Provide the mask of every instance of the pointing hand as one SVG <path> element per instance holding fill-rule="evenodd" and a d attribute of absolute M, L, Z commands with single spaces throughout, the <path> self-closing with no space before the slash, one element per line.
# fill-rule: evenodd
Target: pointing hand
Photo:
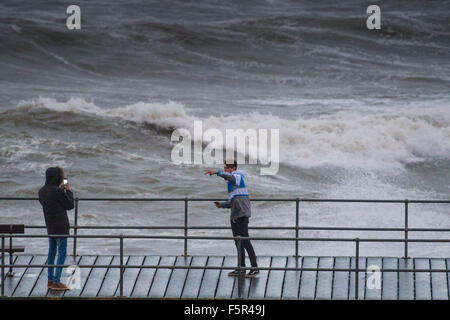
<path fill-rule="evenodd" d="M 205 169 L 204 174 L 214 175 L 218 174 L 218 170 L 212 169 L 214 170 L 206 170 Z"/>

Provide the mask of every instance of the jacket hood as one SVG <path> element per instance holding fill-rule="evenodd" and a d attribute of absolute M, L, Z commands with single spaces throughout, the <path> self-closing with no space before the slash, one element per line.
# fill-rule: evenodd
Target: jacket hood
<path fill-rule="evenodd" d="M 46 178 L 45 185 L 51 185 L 58 186 L 62 183 L 63 179 L 60 169 L 56 167 L 51 167 L 46 170 Z"/>

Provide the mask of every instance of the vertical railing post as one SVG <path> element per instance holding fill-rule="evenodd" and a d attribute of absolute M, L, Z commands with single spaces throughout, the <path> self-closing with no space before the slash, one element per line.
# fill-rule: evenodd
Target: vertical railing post
<path fill-rule="evenodd" d="M 238 297 L 241 298 L 242 291 L 242 287 L 243 277 L 241 273 L 242 271 L 242 265 L 241 261 L 242 257 L 241 251 L 242 245 L 241 240 L 241 236 L 238 236 L 237 239 L 238 258 Z"/>
<path fill-rule="evenodd" d="M 405 220 L 404 237 L 405 241 L 404 246 L 404 259 L 407 259 L 408 257 L 408 199 L 406 199 L 405 202 Z"/>
<path fill-rule="evenodd" d="M 120 291 L 120 297 L 123 297 L 123 265 L 124 267 L 123 260 L 123 234 L 121 234 L 120 237 L 120 277 L 119 281 Z"/>
<path fill-rule="evenodd" d="M 188 234 L 188 199 L 186 196 L 184 200 L 184 205 L 185 209 L 184 216 L 184 254 L 185 258 L 187 256 L 187 252 L 188 238 L 187 240 Z"/>
<path fill-rule="evenodd" d="M 295 257 L 298 258 L 299 254 L 298 255 L 299 240 L 298 242 L 299 232 L 299 198 L 296 198 L 296 228 L 295 233 L 296 237 L 295 248 Z"/>
<path fill-rule="evenodd" d="M 77 252 L 77 239 L 78 221 L 78 203 L 79 199 L 77 198 L 75 198 L 74 217 L 74 229 L 73 248 L 73 256 L 76 256 Z"/>
<path fill-rule="evenodd" d="M 10 225 L 10 230 L 9 247 L 10 248 L 9 255 L 9 262 L 10 266 L 8 272 L 7 271 L 7 276 L 12 277 L 14 276 L 12 264 L 13 264 L 13 255 L 12 257 L 13 251 L 12 252 L 13 244 L 13 225 Z"/>
<path fill-rule="evenodd" d="M 355 241 L 356 250 L 355 259 L 355 300 L 358 300 L 359 298 L 359 246 L 360 242 L 359 238 L 356 238 Z"/>
<path fill-rule="evenodd" d="M 1 264 L 1 296 L 4 297 L 4 293 L 5 289 L 4 287 L 5 277 L 5 264 L 4 257 L 6 248 L 5 247 L 5 237 L 3 233 L 1 236 L 1 247 L 2 251 Z"/>

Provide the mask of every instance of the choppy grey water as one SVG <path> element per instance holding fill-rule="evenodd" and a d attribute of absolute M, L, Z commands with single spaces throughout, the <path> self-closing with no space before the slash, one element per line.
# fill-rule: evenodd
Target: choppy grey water
<path fill-rule="evenodd" d="M 46 167 L 56 165 L 63 166 L 78 197 L 226 197 L 226 185 L 222 180 L 202 175 L 204 167 L 195 165 L 176 166 L 171 161 L 171 131 L 176 128 L 191 128 L 194 120 L 202 120 L 205 128 L 280 128 L 280 170 L 277 176 L 260 176 L 258 166 L 244 166 L 251 197 L 282 197 L 419 199 L 448 199 L 450 191 L 450 66 L 450 1 L 416 1 L 382 4 L 382 30 L 369 32 L 365 26 L 367 4 L 363 1 L 244 1 L 203 1 L 77 1 L 82 11 L 82 31 L 67 31 L 65 24 L 65 6 L 57 1 L 3 1 L 0 5 L 0 196 L 37 196 Z M 403 205 L 323 204 L 301 204 L 301 224 L 311 226 L 403 227 Z M 89 203 L 80 204 L 80 224 L 131 225 L 182 225 L 184 211 L 182 203 Z M 295 204 L 258 203 L 253 206 L 252 226 L 286 226 L 295 224 Z M 412 205 L 410 209 L 410 227 L 450 227 L 449 205 Z M 38 203 L 0 202 L 0 223 L 12 222 L 43 225 L 43 216 Z M 228 213 L 214 209 L 212 203 L 196 203 L 190 206 L 190 224 L 206 226 L 228 225 Z M 181 253 L 183 244 L 178 241 L 129 241 L 124 245 L 129 253 Z M 353 254 L 353 246 L 340 243 L 303 243 L 300 251 L 305 254 Z M 191 253 L 235 253 L 230 242 L 191 241 L 189 247 Z M 80 240 L 80 253 L 117 253 L 117 241 Z M 383 233 L 304 231 L 302 235 L 324 237 L 402 237 L 401 233 Z M 401 255 L 401 244 L 372 244 L 362 247 L 362 255 Z M 411 256 L 447 256 L 450 246 L 411 244 Z M 258 242 L 254 245 L 259 254 L 293 253 L 293 243 Z M 27 251 L 45 250 L 45 241 L 27 241 Z M 292 236 L 293 232 L 257 231 L 254 236 Z M 449 237 L 445 233 L 410 234 L 410 237 Z M 197 231 L 192 234 L 229 235 L 229 231 Z M 178 234 L 182 232 L 160 231 L 157 234 Z"/>

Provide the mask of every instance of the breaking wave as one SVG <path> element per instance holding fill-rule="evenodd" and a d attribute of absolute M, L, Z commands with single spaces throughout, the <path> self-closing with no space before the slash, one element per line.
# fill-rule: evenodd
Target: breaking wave
<path fill-rule="evenodd" d="M 72 98 L 66 102 L 60 102 L 46 97 L 22 102 L 16 108 L 4 111 L 1 117 L 4 121 L 10 121 L 12 116 L 18 121 L 28 121 L 26 117 L 33 117 L 37 114 L 54 113 L 57 119 L 68 114 L 82 116 L 77 126 L 90 124 L 83 117 L 92 117 L 114 122 L 125 121 L 140 125 L 148 125 L 162 130 L 164 135 L 170 134 L 175 129 L 186 129 L 193 132 L 195 120 L 202 121 L 203 130 L 217 129 L 224 133 L 226 129 L 280 129 L 280 161 L 289 165 L 307 168 L 324 166 L 348 168 L 384 169 L 401 168 L 406 164 L 444 159 L 450 159 L 450 108 L 446 106 L 430 108 L 395 108 L 379 111 L 347 110 L 311 117 L 284 118 L 271 114 L 257 113 L 202 117 L 195 116 L 182 104 L 173 100 L 165 103 L 153 102 L 142 102 L 118 108 L 103 108 L 79 98 Z M 106 130 L 114 130 L 116 126 L 110 126 Z M 215 147 L 223 147 L 219 142 Z"/>

